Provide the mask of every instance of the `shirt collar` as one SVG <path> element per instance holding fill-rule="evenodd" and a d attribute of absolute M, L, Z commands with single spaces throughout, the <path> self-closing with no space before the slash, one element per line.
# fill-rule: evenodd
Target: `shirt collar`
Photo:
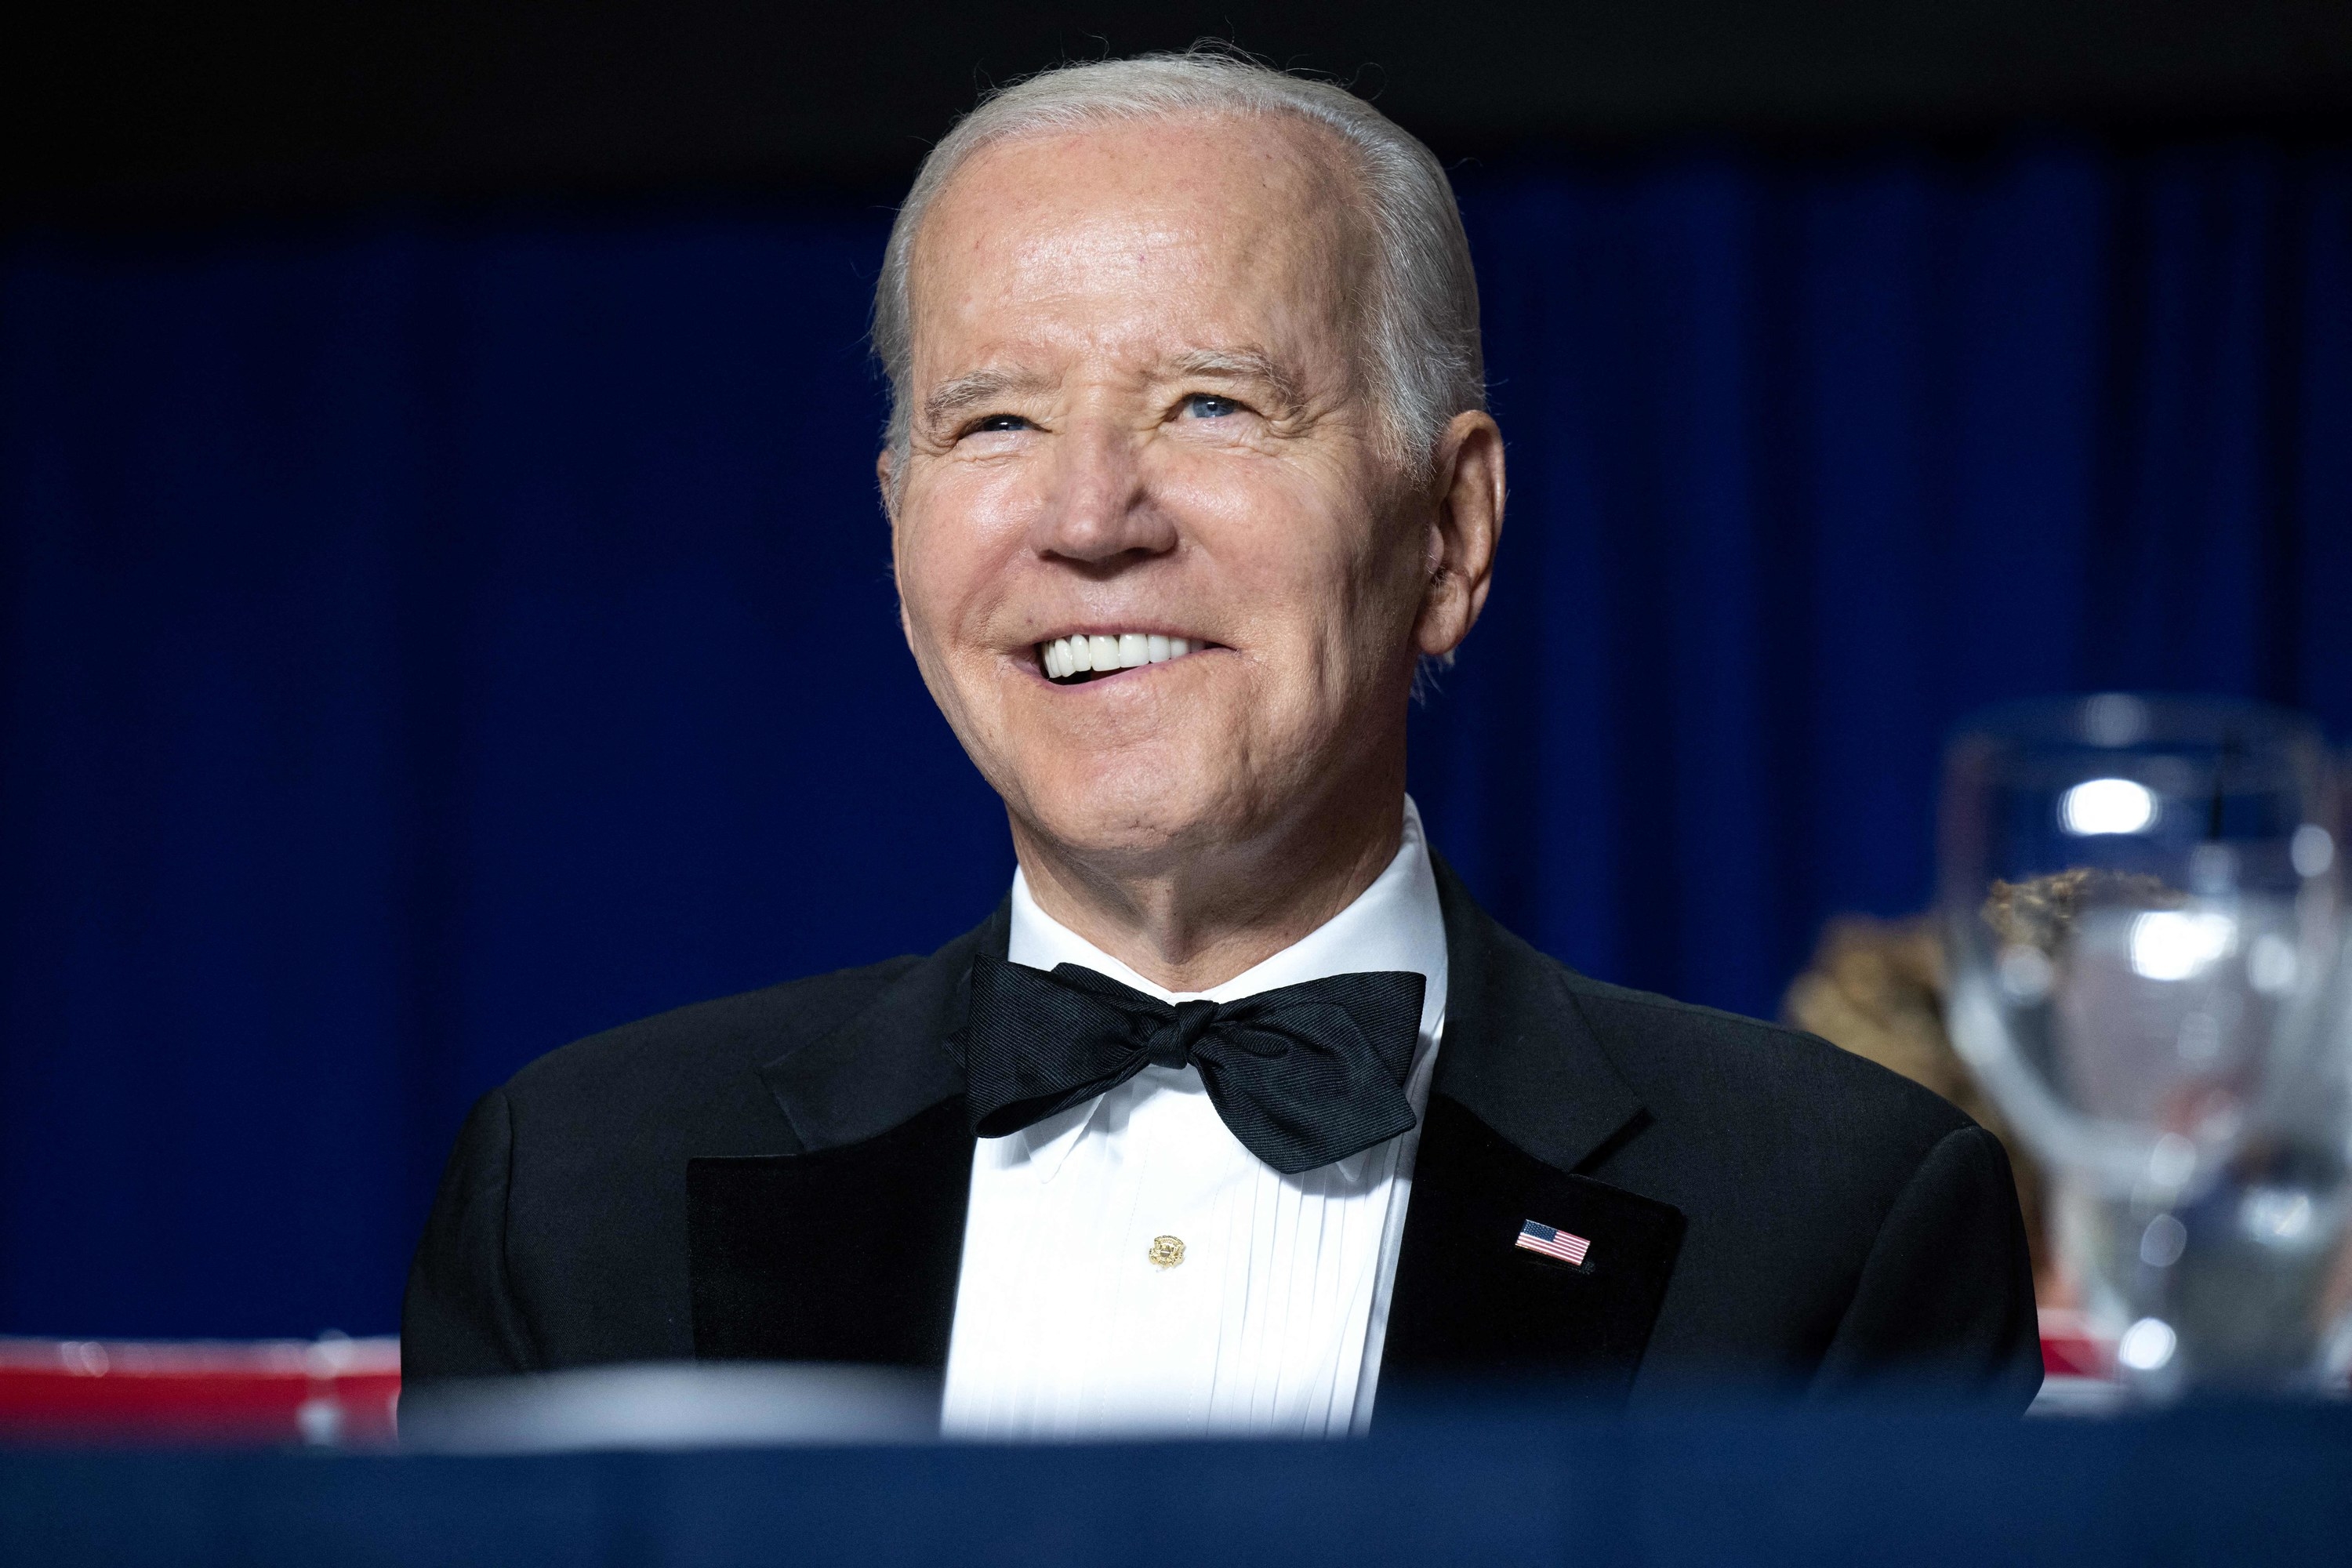
<path fill-rule="evenodd" d="M 1444 1017 L 1448 966 L 1444 924 L 1432 863 L 1417 806 L 1409 796 L 1404 799 L 1402 842 L 1391 864 L 1354 901 L 1296 943 L 1217 986 L 1197 993 L 1174 993 L 1153 984 L 1049 916 L 1036 904 L 1022 873 L 1016 869 L 1010 900 L 1009 962 L 1049 971 L 1064 963 L 1079 964 L 1166 1002 L 1202 999 L 1223 1002 L 1339 973 L 1381 971 L 1419 972 L 1426 980 L 1419 1049 L 1426 1050 Z M 1012 1135 L 1024 1140 L 1040 1179 L 1050 1179 L 1101 1104 L 1099 1097 Z"/>

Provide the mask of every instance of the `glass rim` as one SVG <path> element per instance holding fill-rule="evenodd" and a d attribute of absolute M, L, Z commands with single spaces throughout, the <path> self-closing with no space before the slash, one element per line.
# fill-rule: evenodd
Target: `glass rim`
<path fill-rule="evenodd" d="M 2305 711 L 2259 700 L 2215 694 L 2117 689 L 2020 699 L 1987 706 L 1964 716 L 1950 731 L 1947 752 L 2043 746 L 2064 746 L 2114 752 L 2234 747 L 2326 753 L 2326 741 L 2317 720 Z"/>

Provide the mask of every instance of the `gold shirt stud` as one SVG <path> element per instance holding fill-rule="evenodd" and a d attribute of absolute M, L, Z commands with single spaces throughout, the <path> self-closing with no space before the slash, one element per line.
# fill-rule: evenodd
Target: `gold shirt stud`
<path fill-rule="evenodd" d="M 1162 1235 L 1154 1238 L 1147 1254 L 1148 1259 L 1154 1266 L 1162 1269 L 1171 1268 L 1182 1263 L 1185 1252 L 1185 1245 L 1181 1239 L 1171 1235 Z"/>

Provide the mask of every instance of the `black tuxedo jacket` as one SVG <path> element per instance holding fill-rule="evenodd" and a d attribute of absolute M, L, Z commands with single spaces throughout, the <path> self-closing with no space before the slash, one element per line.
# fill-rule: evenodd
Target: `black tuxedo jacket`
<path fill-rule="evenodd" d="M 2021 1411 L 2040 1385 L 2041 1365 L 2027 1251 L 2007 1160 L 1995 1139 L 1933 1093 L 1811 1037 L 1585 979 L 1494 924 L 1440 864 L 1450 969 L 1445 1027 L 1414 1174 L 1383 1358 L 1382 1390 L 1420 1378 L 1559 1379 L 1613 1397 L 1738 1388 L 1830 1395 L 1881 1392 L 1956 1396 Z M 410 1276 L 404 1317 L 404 1370 L 410 1383 L 629 1361 L 745 1358 L 944 1366 L 953 1313 L 972 1154 L 953 1035 L 974 953 L 1006 952 L 1004 910 L 941 950 L 689 1007 L 581 1041 L 539 1060 L 478 1102 L 458 1138 Z M 1592 1243 L 1580 1268 L 1515 1246 L 1528 1219 L 1576 1233 Z"/>

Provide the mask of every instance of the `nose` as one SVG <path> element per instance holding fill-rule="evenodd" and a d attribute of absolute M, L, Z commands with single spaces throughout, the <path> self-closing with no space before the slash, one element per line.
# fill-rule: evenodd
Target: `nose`
<path fill-rule="evenodd" d="M 1055 443 L 1054 473 L 1034 529 L 1039 552 L 1092 565 L 1111 564 L 1127 556 L 1160 554 L 1174 547 L 1177 538 L 1171 517 L 1155 501 L 1134 434 L 1109 422 L 1087 420 L 1063 430 Z"/>

